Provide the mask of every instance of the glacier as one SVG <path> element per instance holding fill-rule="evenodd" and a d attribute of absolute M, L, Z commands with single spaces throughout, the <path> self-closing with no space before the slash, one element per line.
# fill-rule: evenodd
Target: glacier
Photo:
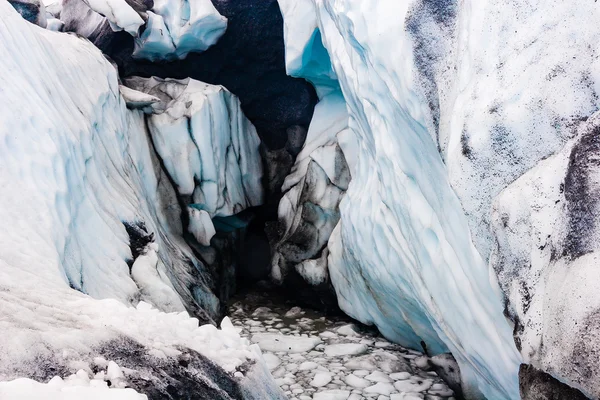
<path fill-rule="evenodd" d="M 183 238 L 185 225 L 176 187 L 158 156 L 146 120 L 153 116 L 148 104 L 165 107 L 160 101 L 143 93 L 128 92 L 129 102 L 122 97 L 116 70 L 90 42 L 78 36 L 43 29 L 24 20 L 6 1 L 0 2 L 0 62 L 5 73 L 0 79 L 2 88 L 0 120 L 0 185 L 3 190 L 0 213 L 6 229 L 0 244 L 0 329 L 3 333 L 0 350 L 0 393 L 16 397 L 39 392 L 51 397 L 65 385 L 83 393 L 100 396 L 111 374 L 119 377 L 108 391 L 118 395 L 117 380 L 152 397 L 191 391 L 214 399 L 247 399 L 284 398 L 268 371 L 258 348 L 240 337 L 227 318 L 221 322 L 221 330 L 211 324 L 216 317 L 219 300 L 213 293 L 211 275 Z M 250 135 L 244 143 L 238 137 L 240 126 L 253 132 L 250 124 L 242 119 L 239 104 L 231 95 L 220 95 L 229 112 L 211 115 L 231 130 L 231 140 L 206 144 L 218 154 L 226 154 L 226 147 L 244 146 L 245 156 L 256 161 L 257 138 Z M 227 209 L 207 191 L 206 204 L 221 204 L 219 212 L 236 211 L 248 205 L 234 196 L 240 195 L 246 202 L 261 201 L 261 188 L 250 178 L 238 192 L 232 191 L 233 208 Z M 255 168 L 244 156 L 225 169 L 237 177 L 245 167 Z M 13 380 L 23 376 L 52 383 L 42 387 L 31 381 Z M 192 108 L 207 99 L 187 99 Z M 131 99 L 147 101 L 143 109 Z M 208 126 L 196 116 L 199 126 Z"/>
<path fill-rule="evenodd" d="M 327 242 L 328 260 L 320 263 L 328 274 L 342 310 L 362 322 L 375 325 L 389 339 L 434 354 L 451 352 L 460 366 L 464 394 L 469 398 L 518 398 L 520 375 L 522 395 L 536 397 L 535 391 L 524 386 L 538 379 L 525 364 L 548 374 L 547 385 L 570 385 L 597 399 L 595 348 L 596 296 L 586 291 L 585 279 L 593 281 L 595 227 L 593 134 L 596 121 L 592 116 L 598 108 L 598 65 L 595 49 L 599 33 L 593 24 L 599 10 L 591 3 L 582 7 L 564 2 L 419 1 L 279 0 L 285 22 L 286 66 L 290 75 L 303 77 L 315 84 L 322 102 L 336 78 L 347 106 L 349 130 L 356 136 L 356 156 L 351 169 L 352 179 L 339 205 L 339 222 Z M 285 211 L 294 208 L 282 202 Z"/>
<path fill-rule="evenodd" d="M 422 0 L 193 0 L 48 0 L 0 0 L 0 61 L 2 65 L 0 127 L 0 214 L 7 231 L 0 243 L 0 329 L 7 339 L 0 343 L 0 396 L 107 396 L 132 399 L 166 395 L 173 381 L 180 397 L 196 389 L 209 398 L 284 398 L 258 348 L 240 337 L 227 318 L 216 328 L 236 282 L 252 283 L 269 275 L 285 292 L 318 309 L 341 310 L 354 319 L 377 328 L 387 339 L 427 354 L 420 362 L 445 377 L 457 396 L 472 399 L 600 398 L 598 310 L 600 299 L 595 290 L 597 257 L 599 83 L 597 4 L 558 1 Z"/>

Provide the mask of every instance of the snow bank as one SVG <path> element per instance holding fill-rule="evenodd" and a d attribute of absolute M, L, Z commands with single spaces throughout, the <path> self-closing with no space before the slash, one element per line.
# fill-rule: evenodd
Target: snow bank
<path fill-rule="evenodd" d="M 46 384 L 40 383 L 30 379 L 21 378 L 8 382 L 0 382 L 0 397 L 13 400 L 41 399 L 50 400 L 79 400 L 84 398 L 91 400 L 104 400 L 108 398 L 116 400 L 147 400 L 147 396 L 141 394 L 132 389 L 109 389 L 105 381 L 98 379 L 90 380 L 85 372 L 85 378 L 80 378 L 75 375 L 72 375 L 78 379 L 69 379 L 65 381 L 57 377 Z"/>

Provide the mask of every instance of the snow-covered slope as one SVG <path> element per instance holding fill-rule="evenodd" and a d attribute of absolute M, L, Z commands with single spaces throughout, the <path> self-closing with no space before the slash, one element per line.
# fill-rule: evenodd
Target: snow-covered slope
<path fill-rule="evenodd" d="M 4 228 L 0 248 L 0 380 L 25 376 L 44 381 L 56 375 L 65 378 L 81 369 L 88 379 L 108 361 L 115 361 L 123 370 L 125 384 L 143 393 L 166 396 L 169 383 L 183 396 L 186 390 L 204 394 L 209 398 L 280 398 L 280 392 L 267 373 L 260 354 L 236 333 L 232 326 L 224 320 L 221 331 L 211 325 L 198 326 L 199 320 L 210 321 L 219 303 L 211 291 L 211 277 L 182 238 L 181 211 L 175 191 L 154 150 L 142 110 L 129 110 L 120 94 L 116 70 L 89 41 L 73 35 L 48 31 L 25 21 L 6 1 L 0 1 L 0 63 L 2 68 L 0 106 L 0 186 L 2 190 L 0 213 Z M 237 124 L 240 119 L 221 114 L 223 124 Z M 2 384 L 0 394 L 15 389 Z"/>
<path fill-rule="evenodd" d="M 597 90 L 600 74 L 596 51 L 600 33 L 595 22 L 600 11 L 595 3 L 577 4 L 566 2 L 422 1 L 280 0 L 286 28 L 286 62 L 290 74 L 304 76 L 318 85 L 324 76 L 337 77 L 349 111 L 349 127 L 358 137 L 358 154 L 351 182 L 340 207 L 341 221 L 329 240 L 329 273 L 343 311 L 364 322 L 373 323 L 389 338 L 416 348 L 424 344 L 431 353 L 451 351 L 459 363 L 468 397 L 480 391 L 489 398 L 516 398 L 519 357 L 511 337 L 512 323 L 516 324 L 515 338 L 524 361 L 598 398 L 595 315 L 597 295 L 578 293 L 594 276 L 595 207 L 590 203 L 595 187 L 592 134 L 581 140 L 580 152 L 563 146 L 575 135 L 576 127 L 599 108 Z M 336 74 L 331 74 L 325 61 L 314 63 L 315 38 L 322 38 Z M 559 201 L 569 181 L 572 187 L 571 200 Z M 493 269 L 499 273 L 500 285 L 508 298 L 503 299 Z M 511 323 L 504 320 L 502 304 L 504 299 Z"/>

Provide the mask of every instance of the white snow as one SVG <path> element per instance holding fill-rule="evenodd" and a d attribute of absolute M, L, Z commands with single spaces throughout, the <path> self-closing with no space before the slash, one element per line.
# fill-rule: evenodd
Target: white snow
<path fill-rule="evenodd" d="M 109 388 L 103 380 L 63 379 L 54 379 L 47 383 L 40 383 L 30 379 L 22 378 L 11 381 L 5 382 L 0 382 L 0 398 L 14 400 L 35 400 L 39 399 L 50 400 L 104 400 L 108 399 L 115 400 L 147 400 L 147 396 L 139 393 L 132 389 Z"/>

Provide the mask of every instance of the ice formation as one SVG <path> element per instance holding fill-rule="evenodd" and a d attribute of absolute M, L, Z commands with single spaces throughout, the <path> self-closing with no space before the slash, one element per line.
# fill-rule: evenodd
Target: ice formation
<path fill-rule="evenodd" d="M 262 167 L 259 151 L 260 140 L 254 127 L 241 111 L 239 100 L 224 88 L 189 79 L 181 80 L 133 77 L 125 80 L 128 86 L 136 90 L 160 98 L 160 102 L 152 104 L 152 114 L 147 117 L 149 129 L 156 150 L 173 180 L 180 195 L 190 198 L 190 205 L 205 211 L 211 216 L 231 216 L 247 208 L 262 204 Z"/>
<path fill-rule="evenodd" d="M 215 44 L 225 31 L 227 26 L 227 19 L 219 14 L 210 0 L 186 0 L 182 2 L 170 0 L 155 0 L 152 9 L 147 11 L 148 18 L 144 32 L 135 39 L 134 57 L 146 59 L 152 61 L 160 60 L 183 59 L 191 52 L 200 52 Z"/>
<path fill-rule="evenodd" d="M 167 0 L 148 1 L 102 0 L 65 0 L 60 15 L 60 20 L 64 22 L 67 30 L 76 32 L 95 41 L 104 36 L 112 36 L 114 31 L 124 30 L 134 37 L 135 45 L 133 51 L 133 57 L 152 61 L 170 61 L 184 58 L 191 52 L 202 52 L 217 42 L 227 29 L 227 19 L 218 13 L 210 0 L 204 0 L 175 2 Z"/>
<path fill-rule="evenodd" d="M 44 382 L 56 375 L 55 384 L 42 386 L 29 381 L 2 383 L 0 393 L 12 394 L 26 386 L 50 399 L 73 372 L 82 380 L 102 358 L 119 364 L 129 387 L 164 396 L 171 379 L 176 391 L 192 390 L 214 399 L 247 398 L 251 399 L 284 398 L 270 377 L 258 349 L 242 339 L 226 319 L 219 329 L 210 324 L 198 326 L 213 319 L 218 300 L 212 291 L 211 275 L 197 259 L 182 237 L 181 211 L 176 192 L 153 147 L 143 110 L 126 108 L 128 101 L 121 96 L 116 70 L 89 41 L 76 36 L 45 30 L 25 21 L 6 1 L 0 3 L 0 63 L 3 70 L 0 121 L 0 184 L 2 191 L 0 214 L 6 233 L 0 243 L 0 330 L 0 380 L 7 381 L 24 375 Z M 224 114 L 207 114 L 205 118 L 222 118 L 216 126 L 232 126 L 233 133 L 240 123 L 239 109 L 229 109 Z M 209 155 L 228 153 L 219 145 L 235 148 L 243 142 L 233 134 L 232 139 L 213 143 Z M 205 202 L 221 212 L 226 209 L 216 192 L 206 192 Z M 259 199 L 260 188 L 241 183 L 248 201 Z M 236 158 L 235 165 L 222 167 L 241 179 Z M 72 389 L 96 396 L 92 389 Z M 108 362 L 108 375 L 117 370 Z M 189 99 L 189 106 L 195 108 L 198 101 Z M 227 104 L 235 106 L 237 102 L 231 98 Z"/>
<path fill-rule="evenodd" d="M 328 241 L 328 271 L 342 309 L 362 322 L 375 324 L 390 339 L 417 348 L 425 345 L 432 354 L 451 351 L 459 363 L 467 396 L 478 396 L 479 391 L 488 398 L 516 398 L 519 356 L 514 349 L 510 325 L 503 319 L 502 298 L 493 270 L 497 271 L 508 303 L 508 315 L 516 326 L 515 339 L 525 361 L 596 398 L 600 394 L 596 377 L 594 327 L 597 296 L 589 293 L 579 302 L 584 279 L 593 277 L 594 207 L 586 203 L 594 191 L 590 138 L 570 153 L 569 141 L 579 123 L 598 109 L 598 64 L 594 50 L 600 34 L 594 23 L 599 11 L 592 3 L 581 6 L 558 1 L 505 3 L 489 1 L 387 1 L 279 0 L 285 21 L 287 67 L 291 74 L 303 76 L 317 84 L 322 77 L 337 77 L 348 109 L 350 130 L 358 137 L 357 155 L 350 185 L 340 205 L 341 221 Z M 312 62 L 317 36 L 321 38 L 336 74 L 330 74 L 327 62 Z M 569 178 L 573 188 L 572 200 L 560 200 Z M 579 271 L 563 276 L 567 264 Z M 569 283 L 548 291 L 553 282 Z"/>

